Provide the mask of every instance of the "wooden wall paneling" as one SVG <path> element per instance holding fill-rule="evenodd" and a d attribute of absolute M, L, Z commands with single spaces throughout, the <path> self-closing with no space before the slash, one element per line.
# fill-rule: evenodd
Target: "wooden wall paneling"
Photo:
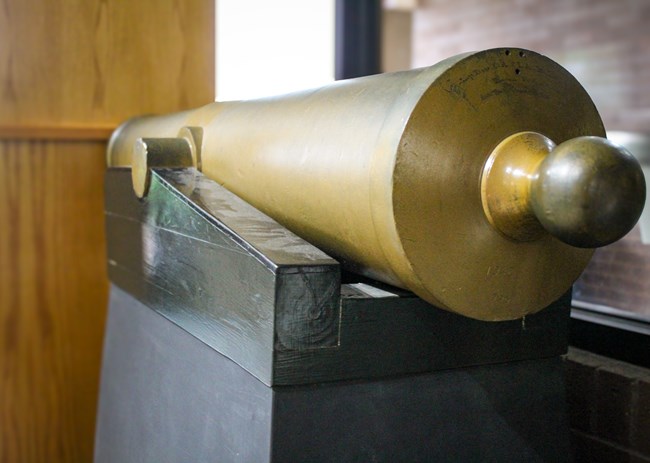
<path fill-rule="evenodd" d="M 0 0 L 0 462 L 90 462 L 92 457 L 100 356 L 107 297 L 107 285 L 103 223 L 103 181 L 106 141 L 112 130 L 122 121 L 138 114 L 172 112 L 209 103 L 214 99 L 214 0 L 68 0 L 59 3 L 46 0 Z"/>
<path fill-rule="evenodd" d="M 91 461 L 99 367 L 107 294 L 103 215 L 103 142 L 0 141 L 0 359 L 0 462 L 19 462 Z"/>
<path fill-rule="evenodd" d="M 136 114 L 167 112 L 204 104 L 214 100 L 214 0 L 141 0 L 137 1 L 75 0 L 56 2 L 42 0 L 0 1 L 0 126 L 21 124 L 40 125 L 77 125 L 116 124 Z"/>

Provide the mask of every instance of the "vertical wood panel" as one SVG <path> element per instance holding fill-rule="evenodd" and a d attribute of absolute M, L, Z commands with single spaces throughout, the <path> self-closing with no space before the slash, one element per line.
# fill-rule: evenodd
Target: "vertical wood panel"
<path fill-rule="evenodd" d="M 107 295 L 103 206 L 103 179 L 105 159 L 105 139 L 111 128 L 131 116 L 146 113 L 171 112 L 208 103 L 214 99 L 214 0 L 64 0 L 0 0 L 0 463 L 92 462 L 99 368 Z"/>
<path fill-rule="evenodd" d="M 20 142 L 2 141 L 0 145 L 0 343 L 2 349 L 0 368 L 0 462 L 90 461 L 92 448 L 98 373 L 107 293 L 102 205 L 103 159 L 104 143 Z"/>

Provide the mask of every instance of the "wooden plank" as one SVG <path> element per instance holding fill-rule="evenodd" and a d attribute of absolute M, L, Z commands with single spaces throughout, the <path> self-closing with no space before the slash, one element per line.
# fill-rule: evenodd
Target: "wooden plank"
<path fill-rule="evenodd" d="M 208 179 L 194 169 L 160 169 L 153 172 L 149 194 L 140 201 L 133 193 L 130 171 L 126 169 L 110 169 L 106 176 L 106 219 L 108 238 L 109 274 L 112 282 L 222 354 L 234 361 L 266 384 L 273 384 L 273 349 L 285 351 L 319 349 L 338 344 L 340 272 L 338 263 L 320 250 L 301 239 L 217 183 Z"/>
<path fill-rule="evenodd" d="M 0 371 L 0 462 L 91 461 L 99 367 L 107 292 L 102 205 L 104 142 L 52 142 L 0 141 Z"/>
<path fill-rule="evenodd" d="M 398 297 L 374 297 L 353 294 L 348 284 L 342 287 L 340 333 L 339 345 L 335 348 L 306 351 L 276 351 L 274 357 L 274 385 L 293 385 L 345 379 L 371 378 L 508 362 L 531 359 L 547 358 L 561 355 L 567 352 L 570 292 L 542 311 L 518 320 L 498 322 L 483 322 L 436 308 L 413 295 L 403 294 Z"/>
<path fill-rule="evenodd" d="M 337 263 L 195 169 L 154 169 L 149 195 L 141 201 L 133 195 L 129 170 L 117 168 L 107 172 L 107 230 L 111 281 L 152 309 L 160 313 L 226 357 L 236 362 L 267 385 L 296 385 L 348 379 L 364 379 L 558 356 L 566 352 L 570 297 L 569 292 L 545 310 L 518 320 L 499 322 L 478 321 L 434 307 L 410 293 L 398 289 L 394 295 L 387 291 L 366 288 L 365 294 L 357 285 L 341 285 Z"/>

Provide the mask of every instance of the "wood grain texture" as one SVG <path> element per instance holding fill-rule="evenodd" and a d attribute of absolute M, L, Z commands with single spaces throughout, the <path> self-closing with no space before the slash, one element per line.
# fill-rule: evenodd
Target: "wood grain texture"
<path fill-rule="evenodd" d="M 62 2 L 43 0 L 0 0 L 0 462 L 90 462 L 92 457 L 100 355 L 107 294 L 103 208 L 103 181 L 106 140 L 112 128 L 127 118 L 139 114 L 176 111 L 214 100 L 214 0 L 73 0 Z"/>
<path fill-rule="evenodd" d="M 154 169 L 148 195 L 140 201 L 134 196 L 130 172 L 126 169 L 109 169 L 106 176 L 106 223 L 110 281 L 236 363 L 268 385 L 274 382 L 273 351 L 318 350 L 336 346 L 338 338 L 340 272 L 338 263 L 317 248 L 304 241 L 220 185 L 192 169 Z"/>
<path fill-rule="evenodd" d="M 160 314 L 235 363 L 269 386 L 290 386 L 342 380 L 364 380 L 399 375 L 558 356 L 567 350 L 570 292 L 540 312 L 516 320 L 486 323 L 436 308 L 405 290 L 387 288 L 391 297 L 375 297 L 354 286 L 340 285 L 339 264 L 194 169 L 154 169 L 148 196 L 139 201 L 132 192 L 130 171 L 116 167 L 106 174 L 106 223 L 110 280 L 114 286 Z"/>
<path fill-rule="evenodd" d="M 214 100 L 214 0 L 147 0 L 143 1 L 75 0 L 56 2 L 41 0 L 0 0 L 0 125 L 56 123 L 78 125 L 91 121 L 96 124 L 116 124 L 131 116 L 146 113 L 169 112 L 204 104 Z"/>
<path fill-rule="evenodd" d="M 0 368 L 0 462 L 19 462 L 91 461 L 98 377 L 107 292 L 102 205 L 103 163 L 104 142 L 15 142 L 1 141 L 0 147 Z"/>
<path fill-rule="evenodd" d="M 516 47 L 527 48 L 546 55 L 563 65 L 574 75 L 592 97 L 608 130 L 625 130 L 646 132 L 650 131 L 650 53 L 650 30 L 647 26 L 650 15 L 650 3 L 646 0 L 554 0 L 540 1 L 494 0 L 483 2 L 472 0 L 421 0 L 413 15 L 413 51 L 412 66 L 417 67 L 430 65 L 455 54 L 497 47 Z"/>
<path fill-rule="evenodd" d="M 115 126 L 56 126 L 58 125 L 50 126 L 41 125 L 37 126 L 24 125 L 22 126 L 0 126 L 0 140 L 46 140 L 81 141 L 85 140 L 102 141 L 106 141 L 115 129 Z"/>

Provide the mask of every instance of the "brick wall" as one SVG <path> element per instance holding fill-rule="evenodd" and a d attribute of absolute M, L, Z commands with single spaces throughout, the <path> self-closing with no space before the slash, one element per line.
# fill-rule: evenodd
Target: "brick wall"
<path fill-rule="evenodd" d="M 638 463 L 650 463 L 650 370 L 571 348 L 566 358 L 567 390 L 568 412 L 576 463 L 594 463 L 598 462 L 611 463 L 633 462 Z"/>
<path fill-rule="evenodd" d="M 464 52 L 499 47 L 523 47 L 542 53 L 557 61 L 569 70 L 585 87 L 596 103 L 607 129 L 650 132 L 650 0 L 422 0 L 413 12 L 412 37 L 412 66 L 417 67 L 431 65 L 447 57 Z"/>

